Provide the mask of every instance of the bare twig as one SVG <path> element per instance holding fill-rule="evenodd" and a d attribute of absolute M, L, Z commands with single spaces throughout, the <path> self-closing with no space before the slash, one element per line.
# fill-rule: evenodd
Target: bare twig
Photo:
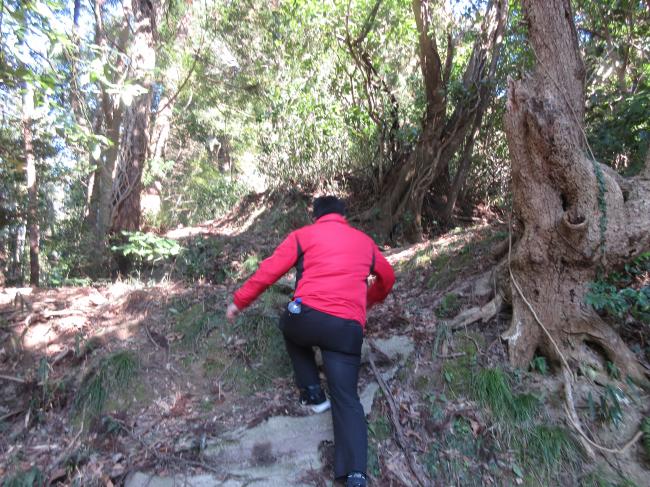
<path fill-rule="evenodd" d="M 5 420 L 17 415 L 20 414 L 25 411 L 25 409 L 21 409 L 19 410 L 13 411 L 2 416 L 0 416 L 0 422 L 5 421 Z"/>
<path fill-rule="evenodd" d="M 4 380 L 16 382 L 21 383 L 26 383 L 29 382 L 21 378 L 13 376 L 11 376 L 0 374 L 0 379 L 4 379 Z"/>

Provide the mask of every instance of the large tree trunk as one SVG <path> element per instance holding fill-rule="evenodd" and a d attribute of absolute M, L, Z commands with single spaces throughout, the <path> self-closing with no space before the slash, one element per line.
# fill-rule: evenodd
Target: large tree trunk
<path fill-rule="evenodd" d="M 143 88 L 143 93 L 134 96 L 124 115 L 121 134 L 120 149 L 112 191 L 111 232 L 139 230 L 141 213 L 140 200 L 142 186 L 141 179 L 149 145 L 149 132 L 153 71 L 155 67 L 155 57 L 154 41 L 156 26 L 156 11 L 154 5 L 158 3 L 147 0 L 132 0 L 131 6 L 134 22 L 133 26 L 134 34 L 133 41 L 130 49 L 131 67 L 135 72 L 134 81 Z"/>
<path fill-rule="evenodd" d="M 107 258 L 107 234 L 110 228 L 111 220 L 111 204 L 113 181 L 116 162 L 118 157 L 120 140 L 120 130 L 123 114 L 123 108 L 119 94 L 109 93 L 106 86 L 102 82 L 101 87 L 100 105 L 96 108 L 95 118 L 93 124 L 93 133 L 99 133 L 103 130 L 103 135 L 110 141 L 110 145 L 102 150 L 98 159 L 91 161 L 97 166 L 89 181 L 88 185 L 89 197 L 89 208 L 84 225 L 89 231 L 93 243 L 90 250 L 93 273 L 98 274 L 103 268 Z M 115 44 L 117 50 L 121 53 L 126 50 L 130 34 L 128 15 L 125 15 L 117 40 L 109 43 L 104 27 L 103 16 L 104 0 L 93 0 L 93 10 L 95 21 L 95 43 L 100 47 L 103 63 L 113 63 L 115 67 L 116 79 L 110 80 L 118 85 L 126 75 L 128 67 L 125 61 L 125 56 L 119 55 L 115 61 L 111 61 L 111 44 Z"/>
<path fill-rule="evenodd" d="M 534 72 L 518 81 L 509 81 L 505 126 L 512 165 L 512 178 L 514 211 L 523 231 L 512 255 L 511 267 L 515 279 L 531 306 L 526 303 L 513 282 L 513 317 L 511 327 L 504 336 L 508 342 L 510 359 L 515 365 L 525 366 L 537 351 L 558 364 L 563 354 L 571 366 L 596 352 L 638 380 L 642 377 L 643 371 L 623 341 L 585 302 L 588 283 L 596 279 L 598 269 L 618 264 L 650 246 L 650 181 L 640 178 L 630 181 L 620 181 L 621 185 L 628 186 L 625 196 L 615 173 L 592 159 L 583 130 L 584 104 L 584 70 L 569 0 L 523 0 L 523 8 L 529 31 L 529 38 L 537 60 Z M 559 352 L 534 318 L 531 307 L 557 344 Z"/>
<path fill-rule="evenodd" d="M 39 276 L 40 272 L 39 257 L 39 240 L 40 236 L 38 218 L 38 187 L 36 167 L 33 146 L 33 138 L 32 121 L 34 106 L 34 93 L 32 83 L 26 82 L 24 89 L 22 111 L 22 125 L 28 200 L 27 217 L 27 231 L 29 235 L 30 261 L 30 286 L 39 287 Z"/>
<path fill-rule="evenodd" d="M 419 53 L 427 104 L 423 120 L 421 134 L 414 148 L 402 166 L 394 169 L 387 177 L 387 190 L 383 193 L 379 203 L 384 231 L 389 231 L 400 222 L 406 238 L 411 241 L 420 240 L 422 232 L 422 207 L 425 195 L 442 170 L 448 166 L 450 160 L 462 144 L 475 121 L 482 119 L 476 116 L 486 108 L 490 95 L 488 80 L 493 76 L 504 31 L 508 5 L 505 0 L 489 1 L 480 34 L 475 43 L 463 77 L 463 83 L 467 96 L 457 104 L 452 114 L 447 116 L 448 92 L 453 56 L 451 37 L 444 67 L 441 61 L 430 21 L 429 4 L 427 0 L 413 0 L 413 9 L 419 34 Z"/>

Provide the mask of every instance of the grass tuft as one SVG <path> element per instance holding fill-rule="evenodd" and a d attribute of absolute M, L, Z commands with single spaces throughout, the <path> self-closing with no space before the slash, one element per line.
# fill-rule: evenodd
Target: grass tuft
<path fill-rule="evenodd" d="M 510 385 L 508 376 L 502 370 L 495 368 L 482 369 L 473 376 L 471 393 L 478 402 L 489 408 L 493 416 L 499 420 L 506 420 L 519 423 L 529 421 L 535 418 L 540 408 L 540 401 L 534 394 L 525 394 L 513 395 Z"/>
<path fill-rule="evenodd" d="M 459 312 L 461 307 L 461 303 L 457 294 L 453 293 L 449 293 L 444 296 L 439 305 L 435 308 L 435 313 L 437 317 L 442 319 L 451 318 Z"/>
<path fill-rule="evenodd" d="M 556 474 L 563 465 L 570 467 L 576 465 L 581 458 L 580 447 L 568 431 L 563 427 L 547 425 L 538 425 L 529 429 L 522 430 L 520 454 L 522 458 L 522 462 L 531 468 L 544 473 L 546 477 Z"/>
<path fill-rule="evenodd" d="M 98 416 L 102 411 L 107 400 L 114 392 L 124 390 L 130 383 L 138 371 L 139 365 L 136 355 L 130 351 L 120 351 L 102 359 L 100 363 L 85 376 L 75 399 L 75 412 L 85 411 L 94 417 Z"/>
<path fill-rule="evenodd" d="M 496 418 L 505 418 L 509 416 L 514 408 L 514 402 L 508 378 L 504 372 L 499 369 L 493 368 L 489 368 L 481 370 L 472 377 L 472 387 L 471 391 L 474 399 L 483 405 L 488 407 L 492 413 Z"/>

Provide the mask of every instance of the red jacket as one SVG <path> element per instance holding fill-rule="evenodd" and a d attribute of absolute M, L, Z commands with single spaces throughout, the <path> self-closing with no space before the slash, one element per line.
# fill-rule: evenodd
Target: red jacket
<path fill-rule="evenodd" d="M 393 286 L 395 279 L 393 269 L 378 249 L 373 240 L 362 232 L 351 227 L 342 215 L 331 213 L 321 217 L 314 224 L 303 227 L 291 233 L 276 249 L 272 255 L 261 263 L 259 269 L 234 294 L 234 303 L 240 309 L 247 307 L 263 292 L 291 268 L 296 267 L 296 287 L 293 297 L 302 298 L 303 303 L 315 309 L 341 318 L 355 320 L 365 327 L 366 308 L 384 300 Z M 372 285 L 368 288 L 367 277 L 373 273 L 376 277 Z"/>

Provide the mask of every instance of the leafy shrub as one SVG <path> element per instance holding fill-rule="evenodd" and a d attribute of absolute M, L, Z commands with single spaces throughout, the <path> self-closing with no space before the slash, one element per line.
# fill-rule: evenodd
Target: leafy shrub
<path fill-rule="evenodd" d="M 153 264 L 169 258 L 178 256 L 183 249 L 176 240 L 158 236 L 152 233 L 134 232 L 129 232 L 123 231 L 122 234 L 126 239 L 125 243 L 118 245 L 112 245 L 111 250 L 125 257 L 133 256 L 136 262 L 141 263 L 147 262 Z"/>
<path fill-rule="evenodd" d="M 227 276 L 227 272 L 221 260 L 223 252 L 223 245 L 219 240 L 209 237 L 197 237 L 186 243 L 184 251 L 180 254 L 180 258 L 176 262 L 176 270 L 185 278 L 191 281 L 201 279 L 205 279 L 211 282 L 222 283 Z"/>
<path fill-rule="evenodd" d="M 219 217 L 231 209 L 248 190 L 246 186 L 229 175 L 222 173 L 210 160 L 199 159 L 185 162 L 183 167 L 177 168 L 176 173 L 163 183 L 163 199 L 160 211 L 155 223 L 162 228 L 174 227 L 179 224 L 192 225 Z"/>
<path fill-rule="evenodd" d="M 548 372 L 548 365 L 545 357 L 541 356 L 536 356 L 530 363 L 530 368 L 532 371 L 536 371 L 545 376 Z"/>
<path fill-rule="evenodd" d="M 603 311 L 611 316 L 622 319 L 629 315 L 642 322 L 650 325 L 650 287 L 647 283 L 647 277 L 650 273 L 650 252 L 645 252 L 626 265 L 622 272 L 615 272 L 590 284 L 588 292 L 585 297 L 586 303 L 599 311 Z"/>

